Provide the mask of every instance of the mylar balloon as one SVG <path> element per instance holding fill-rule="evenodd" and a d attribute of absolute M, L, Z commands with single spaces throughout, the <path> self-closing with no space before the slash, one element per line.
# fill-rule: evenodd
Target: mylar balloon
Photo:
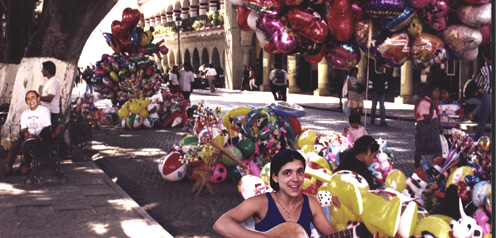
<path fill-rule="evenodd" d="M 117 20 L 114 20 L 111 25 L 111 31 L 113 36 L 118 39 L 121 38 L 126 38 L 129 36 L 129 32 L 128 25 L 124 24 L 121 22 Z"/>
<path fill-rule="evenodd" d="M 485 3 L 487 4 L 479 5 L 463 5 L 458 8 L 457 11 L 458 18 L 465 24 L 469 26 L 476 27 L 480 27 L 484 25 L 487 25 L 491 23 L 491 3 Z"/>
<path fill-rule="evenodd" d="M 292 8 L 287 14 L 288 21 L 289 21 L 293 29 L 297 31 L 301 35 L 315 42 L 320 43 L 324 42 L 327 36 L 328 32 L 328 26 L 319 15 L 315 12 L 312 14 L 308 12 L 302 11 L 297 8 Z"/>
<path fill-rule="evenodd" d="M 360 60 L 361 56 L 361 53 L 357 46 L 352 45 L 348 44 L 342 44 L 328 48 L 327 48 L 325 57 L 328 63 L 334 67 L 340 69 L 344 70 L 348 70 L 356 66 Z"/>
<path fill-rule="evenodd" d="M 247 20 L 248 16 L 251 12 L 251 10 L 247 8 L 239 6 L 236 7 L 237 13 L 237 23 L 241 30 L 246 31 L 251 31 L 251 29 L 248 25 Z"/>
<path fill-rule="evenodd" d="M 417 9 L 419 9 L 423 8 L 429 4 L 431 0 L 408 0 L 408 3 L 413 7 Z"/>
<path fill-rule="evenodd" d="M 398 16 L 397 17 L 385 22 L 382 24 L 382 28 L 388 30 L 392 32 L 395 32 L 403 28 L 409 24 L 416 15 L 415 13 L 416 13 L 415 9 L 414 9 L 410 7 L 406 7 L 403 12 L 403 13 Z"/>
<path fill-rule="evenodd" d="M 321 45 L 320 50 L 317 54 L 304 54 L 304 57 L 307 62 L 311 64 L 316 64 L 320 62 L 324 57 L 326 53 L 326 49 L 325 44 L 318 44 Z"/>
<path fill-rule="evenodd" d="M 368 51 L 369 33 L 370 28 L 372 31 L 371 38 L 371 42 L 373 42 L 379 37 L 381 33 L 380 32 L 372 21 L 364 20 L 359 20 L 355 25 L 355 39 L 357 44 L 364 52 Z"/>
<path fill-rule="evenodd" d="M 444 42 L 439 38 L 433 35 L 426 33 L 419 33 L 412 43 L 410 50 L 412 61 L 415 67 L 420 69 L 424 69 L 429 67 L 435 64 L 439 64 L 447 60 L 447 53 L 445 48 L 444 50 Z"/>
<path fill-rule="evenodd" d="M 388 64 L 394 67 L 398 67 L 404 64 L 408 59 L 410 54 L 409 41 L 409 36 L 404 32 L 399 33 L 395 33 L 391 36 L 386 38 L 377 48 L 377 53 L 388 62 Z"/>
<path fill-rule="evenodd" d="M 458 58 L 466 60 L 474 60 L 477 55 L 478 51 L 478 47 L 482 41 L 482 34 L 476 29 L 460 24 L 461 25 L 451 25 L 443 32 L 443 36 L 444 40 L 451 50 Z"/>
<path fill-rule="evenodd" d="M 265 14 L 262 18 L 262 27 L 267 31 L 267 35 L 272 35 L 272 42 L 279 52 L 284 53 L 288 53 L 294 50 L 298 45 L 297 40 L 291 35 L 295 34 L 290 35 L 290 29 L 283 24 L 276 14 Z"/>
<path fill-rule="evenodd" d="M 433 30 L 437 31 L 441 31 L 447 28 L 447 24 L 448 12 L 449 8 L 447 0 L 434 0 L 432 3 L 423 8 L 419 12 L 419 16 L 425 24 L 429 25 Z"/>
<path fill-rule="evenodd" d="M 267 37 L 265 35 L 262 30 L 261 30 L 257 27 L 259 20 L 259 15 L 254 11 L 253 11 L 248 15 L 247 19 L 247 23 L 250 28 L 254 31 L 255 31 L 257 38 L 259 42 L 262 46 L 268 43 Z"/>
<path fill-rule="evenodd" d="M 331 10 L 330 14 L 328 18 L 328 25 L 332 35 L 339 41 L 346 41 L 350 39 L 353 34 L 355 25 L 354 18 L 352 12 L 351 4 L 350 0 L 333 0 L 331 4 Z"/>
<path fill-rule="evenodd" d="M 487 3 L 492 1 L 490 0 L 464 0 L 465 3 L 477 5 Z"/>
<path fill-rule="evenodd" d="M 138 9 L 126 8 L 123 10 L 122 17 L 122 22 L 128 26 L 128 29 L 134 29 L 138 23 L 140 19 L 141 15 L 140 11 Z"/>
<path fill-rule="evenodd" d="M 393 18 L 400 15 L 405 10 L 403 9 L 407 6 L 406 3 L 402 0 L 367 0 L 364 9 L 366 9 L 366 13 L 370 15 L 371 17 L 380 18 Z"/>
<path fill-rule="evenodd" d="M 491 43 L 492 41 L 491 26 L 493 25 L 486 25 L 480 28 L 479 29 L 479 30 L 482 35 L 482 40 L 481 45 L 485 45 Z"/>

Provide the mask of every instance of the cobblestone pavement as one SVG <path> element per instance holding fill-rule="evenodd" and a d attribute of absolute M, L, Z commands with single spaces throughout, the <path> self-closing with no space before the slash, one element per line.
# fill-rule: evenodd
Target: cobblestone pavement
<path fill-rule="evenodd" d="M 212 185 L 216 193 L 213 197 L 206 192 L 197 198 L 190 194 L 194 181 L 186 179 L 175 183 L 163 181 L 158 171 L 158 162 L 173 145 L 178 143 L 185 134 L 181 128 L 144 130 L 126 130 L 108 127 L 101 130 L 93 131 L 93 161 L 160 224 L 171 234 L 176 237 L 215 237 L 219 236 L 212 230 L 213 224 L 219 216 L 231 208 L 239 204 L 243 199 L 237 190 L 237 182 L 227 180 L 222 183 Z M 403 169 L 406 175 L 410 175 L 413 169 L 414 135 L 414 123 L 408 121 L 388 120 L 388 127 L 368 126 L 367 131 L 376 138 L 381 138 L 388 141 L 387 147 L 392 151 L 395 157 L 395 168 Z M 303 128 L 311 129 L 323 135 L 339 132 L 348 125 L 348 118 L 342 113 L 333 111 L 312 109 L 307 109 L 307 116 L 300 119 Z M 238 106 L 250 105 L 256 107 L 265 106 L 272 96 L 259 98 L 256 94 L 241 95 L 244 100 L 235 100 L 228 96 L 193 94 L 191 98 L 193 104 L 197 104 L 200 100 L 204 100 L 206 105 L 211 107 L 220 106 L 224 113 Z"/>

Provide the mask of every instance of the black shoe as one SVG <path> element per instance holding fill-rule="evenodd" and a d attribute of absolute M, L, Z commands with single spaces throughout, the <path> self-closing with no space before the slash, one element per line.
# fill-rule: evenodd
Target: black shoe
<path fill-rule="evenodd" d="M 388 126 L 387 122 L 381 122 L 380 125 L 381 126 L 387 127 Z"/>

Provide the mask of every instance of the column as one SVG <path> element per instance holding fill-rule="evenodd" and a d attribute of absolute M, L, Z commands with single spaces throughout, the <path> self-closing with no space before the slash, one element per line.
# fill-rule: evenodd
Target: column
<path fill-rule="evenodd" d="M 245 65 L 249 66 L 250 64 L 250 50 L 254 47 L 250 46 L 243 46 L 241 47 L 242 53 L 242 59 L 243 65 Z"/>
<path fill-rule="evenodd" d="M 328 78 L 328 64 L 325 58 L 323 58 L 318 64 L 318 88 L 314 91 L 314 95 L 317 96 L 330 96 L 330 86 Z"/>
<path fill-rule="evenodd" d="M 289 81 L 289 93 L 297 93 L 301 92 L 301 88 L 298 87 L 297 82 L 297 60 L 295 55 L 288 55 L 287 58 L 287 69 Z"/>
<path fill-rule="evenodd" d="M 161 24 L 161 25 L 165 25 L 167 22 L 167 17 L 166 13 L 162 13 L 161 16 L 161 22 L 160 20 Z"/>
<path fill-rule="evenodd" d="M 226 0 L 219 0 L 220 2 L 220 8 L 222 11 L 225 7 L 224 6 L 224 1 Z"/>
<path fill-rule="evenodd" d="M 174 22 L 173 13 L 174 12 L 167 12 L 166 15 L 166 22 Z"/>
<path fill-rule="evenodd" d="M 182 8 L 181 15 L 180 13 L 182 20 L 183 18 L 183 21 L 189 18 L 189 9 L 188 7 L 186 8 Z"/>
<path fill-rule="evenodd" d="M 206 15 L 207 10 L 208 6 L 208 2 L 204 1 L 206 2 L 200 2 L 199 14 L 200 16 L 202 15 Z"/>
<path fill-rule="evenodd" d="M 145 18 L 145 25 L 144 29 L 146 29 L 150 27 L 150 18 Z"/>
<path fill-rule="evenodd" d="M 152 27 L 156 26 L 155 16 L 151 16 L 150 19 L 150 27 Z"/>
<path fill-rule="evenodd" d="M 217 10 L 217 5 L 218 1 L 216 0 L 210 0 L 209 3 L 209 11 L 212 12 L 216 12 Z"/>
<path fill-rule="evenodd" d="M 267 51 L 263 51 L 263 58 L 262 62 L 263 72 L 263 82 L 260 88 L 261 91 L 270 91 L 270 82 L 269 78 L 270 72 L 271 71 L 273 67 L 274 55 L 266 52 Z"/>
<path fill-rule="evenodd" d="M 367 58 L 363 52 L 361 51 L 360 50 L 361 54 L 361 59 L 358 63 L 356 67 L 357 67 L 359 71 L 358 70 L 358 74 L 362 79 L 366 79 L 368 78 L 367 75 Z"/>
<path fill-rule="evenodd" d="M 402 104 L 409 103 L 414 91 L 413 86 L 413 75 L 412 70 L 413 70 L 411 61 L 407 60 L 401 67 L 400 78 L 401 83 L 400 84 L 400 96 L 394 98 L 395 103 L 400 103 Z"/>
<path fill-rule="evenodd" d="M 198 10 L 199 6 L 197 5 L 195 6 L 190 6 L 190 10 L 189 13 L 190 17 L 194 17 L 198 16 Z"/>

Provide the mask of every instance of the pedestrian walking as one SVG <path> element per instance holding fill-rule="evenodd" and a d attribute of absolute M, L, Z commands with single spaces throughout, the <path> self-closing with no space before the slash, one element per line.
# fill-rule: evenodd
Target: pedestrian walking
<path fill-rule="evenodd" d="M 274 97 L 274 100 L 279 101 L 277 100 L 285 101 L 287 100 L 286 93 L 287 88 L 289 81 L 288 75 L 286 71 L 282 68 L 281 64 L 277 63 L 278 64 L 274 64 L 274 68 L 271 72 L 269 77 L 271 85 L 271 90 Z"/>
<path fill-rule="evenodd" d="M 176 93 L 181 92 L 181 89 L 180 89 L 178 77 L 179 68 L 176 64 L 176 66 L 173 66 L 172 70 L 169 74 L 169 81 L 168 79 L 169 84 L 169 88 L 171 93 Z"/>
<path fill-rule="evenodd" d="M 348 91 L 348 105 L 351 109 L 351 113 L 357 113 L 361 114 L 363 110 L 365 94 L 365 84 L 362 79 L 358 74 L 358 69 L 359 68 L 355 67 L 350 70 L 347 81 Z"/>
<path fill-rule="evenodd" d="M 439 100 L 440 92 L 438 86 L 433 84 L 428 84 L 424 97 L 414 106 L 414 115 L 417 122 L 415 129 L 415 152 L 414 157 L 415 161 L 414 165 L 415 169 L 420 168 L 421 157 L 424 155 L 428 155 L 435 154 L 437 158 L 442 155 L 442 150 L 440 136 L 441 130 L 439 120 L 440 111 Z"/>
<path fill-rule="evenodd" d="M 249 69 L 249 82 L 250 90 L 253 91 L 254 89 L 258 89 L 258 85 L 256 83 L 256 79 L 255 72 L 252 66 L 250 66 Z"/>
<path fill-rule="evenodd" d="M 215 85 L 217 74 L 216 70 L 215 69 L 211 63 L 205 73 L 207 79 L 208 79 L 210 90 L 212 93 L 215 92 Z"/>
<path fill-rule="evenodd" d="M 244 91 L 246 89 L 246 85 L 249 85 L 249 76 L 250 72 L 247 66 L 245 65 L 243 65 L 243 72 L 242 72 L 243 74 L 241 87 L 241 91 Z"/>
<path fill-rule="evenodd" d="M 194 76 L 192 71 L 193 69 L 190 63 L 189 62 L 185 62 L 183 66 L 183 69 L 178 71 L 179 77 L 179 86 L 182 93 L 185 99 L 189 101 L 190 96 L 192 89 L 191 85 L 194 81 Z"/>
<path fill-rule="evenodd" d="M 85 92 L 92 93 L 93 93 L 93 82 L 92 84 L 93 72 L 92 70 L 88 65 L 83 73 L 82 72 L 82 77 L 86 84 L 86 88 Z"/>
<path fill-rule="evenodd" d="M 492 50 L 491 44 L 488 44 L 482 51 L 485 63 L 480 69 L 475 82 L 478 88 L 478 92 L 482 94 L 481 104 L 479 114 L 478 123 L 476 128 L 476 132 L 473 138 L 474 140 L 478 140 L 482 136 L 484 135 L 484 132 L 487 122 L 492 110 L 492 89 L 491 84 L 492 72 L 492 68 L 491 54 Z"/>
<path fill-rule="evenodd" d="M 369 79 L 369 94 L 371 94 L 372 105 L 371 110 L 371 116 L 370 123 L 375 124 L 376 111 L 377 107 L 378 101 L 380 105 L 380 121 L 381 119 L 380 126 L 387 126 L 386 120 L 385 95 L 388 88 L 388 80 L 385 72 L 385 68 L 386 62 L 383 60 L 376 60 L 376 65 L 375 70 L 371 72 Z"/>

